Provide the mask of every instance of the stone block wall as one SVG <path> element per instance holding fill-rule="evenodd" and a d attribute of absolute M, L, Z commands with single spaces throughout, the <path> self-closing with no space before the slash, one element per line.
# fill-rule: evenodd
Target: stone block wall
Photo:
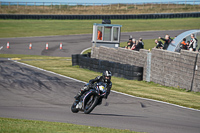
<path fill-rule="evenodd" d="M 194 78 L 192 91 L 199 92 L 200 92 L 200 55 L 198 55 L 197 61 L 195 69 L 195 73 Z"/>
<path fill-rule="evenodd" d="M 152 49 L 151 68 L 151 81 L 152 81 L 159 84 L 167 86 L 178 87 L 189 90 L 192 90 L 192 85 L 194 74 L 194 68 L 196 64 L 196 58 L 198 54 L 198 53 L 193 52 L 184 50 L 181 51 L 181 53 L 167 51 L 156 49 Z"/>
<path fill-rule="evenodd" d="M 199 53 L 185 50 L 182 50 L 180 53 L 174 52 L 158 49 L 152 49 L 151 54 L 151 64 L 150 77 L 150 81 L 166 86 L 176 87 L 188 90 L 200 92 L 200 58 Z M 93 58 L 94 58 L 116 62 L 118 62 L 122 64 L 128 64 L 143 67 L 143 80 L 146 80 L 147 60 L 147 56 L 150 51 L 143 49 L 139 51 L 128 50 L 123 48 L 113 49 L 115 48 L 101 47 L 93 47 L 92 59 Z"/>
<path fill-rule="evenodd" d="M 92 50 L 91 58 L 94 58 L 102 60 L 107 60 L 113 62 L 117 62 L 123 64 L 128 64 L 137 66 L 145 68 L 143 70 L 143 79 L 147 78 L 146 77 L 146 65 L 147 55 L 149 52 L 148 50 L 142 49 L 139 51 L 135 51 L 122 48 L 117 48 L 119 49 L 105 47 L 101 46 L 102 47 L 93 47 Z"/>

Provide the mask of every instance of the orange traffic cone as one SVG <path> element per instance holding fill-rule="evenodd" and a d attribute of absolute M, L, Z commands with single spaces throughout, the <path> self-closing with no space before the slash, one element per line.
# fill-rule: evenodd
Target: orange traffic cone
<path fill-rule="evenodd" d="M 60 43 L 60 49 L 62 49 L 62 43 Z"/>
<path fill-rule="evenodd" d="M 48 43 L 46 43 L 46 50 L 48 50 Z"/>
<path fill-rule="evenodd" d="M 29 44 L 29 49 L 32 49 L 32 43 Z"/>
<path fill-rule="evenodd" d="M 7 49 L 9 49 L 10 48 L 9 43 L 8 41 L 7 43 Z"/>

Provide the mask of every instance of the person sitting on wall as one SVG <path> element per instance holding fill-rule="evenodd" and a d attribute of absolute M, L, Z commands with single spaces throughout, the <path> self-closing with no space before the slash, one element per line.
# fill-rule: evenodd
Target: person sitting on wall
<path fill-rule="evenodd" d="M 137 42 L 136 44 L 136 39 L 132 39 L 133 46 L 132 44 L 131 50 L 134 50 L 136 46 Z"/>
<path fill-rule="evenodd" d="M 187 50 L 189 50 L 189 47 L 190 41 L 187 41 L 186 46 L 187 46 Z"/>
<path fill-rule="evenodd" d="M 181 50 L 182 49 L 187 50 L 187 47 L 186 38 L 183 38 L 183 40 L 180 45 Z"/>
<path fill-rule="evenodd" d="M 98 34 L 97 38 L 98 40 L 102 40 L 102 32 L 99 30 L 98 29 Z"/>
<path fill-rule="evenodd" d="M 162 49 L 163 48 L 163 44 L 160 40 L 159 42 L 157 39 L 155 41 L 156 47 L 153 48 Z"/>
<path fill-rule="evenodd" d="M 136 44 L 135 50 L 138 51 L 139 51 L 139 50 L 144 48 L 144 44 L 142 40 L 142 38 L 140 38 L 137 45 Z"/>
<path fill-rule="evenodd" d="M 124 48 L 128 49 L 132 49 L 131 48 L 133 44 L 132 39 L 131 37 L 127 43 L 127 46 Z"/>
<path fill-rule="evenodd" d="M 164 38 L 159 37 L 159 39 L 163 40 L 164 41 L 165 41 L 163 49 L 166 50 L 171 42 L 172 40 L 168 34 L 164 36 L 166 37 Z"/>

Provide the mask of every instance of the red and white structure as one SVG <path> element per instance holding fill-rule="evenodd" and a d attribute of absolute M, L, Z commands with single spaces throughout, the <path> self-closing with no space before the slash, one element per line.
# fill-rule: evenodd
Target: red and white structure
<path fill-rule="evenodd" d="M 46 50 L 48 50 L 48 43 L 46 43 Z"/>
<path fill-rule="evenodd" d="M 8 41 L 7 43 L 7 49 L 9 49 L 10 48 L 9 43 Z"/>
<path fill-rule="evenodd" d="M 62 49 L 63 45 L 62 47 L 62 43 L 60 43 L 60 49 Z"/>
<path fill-rule="evenodd" d="M 29 44 L 29 49 L 32 49 L 32 43 Z"/>

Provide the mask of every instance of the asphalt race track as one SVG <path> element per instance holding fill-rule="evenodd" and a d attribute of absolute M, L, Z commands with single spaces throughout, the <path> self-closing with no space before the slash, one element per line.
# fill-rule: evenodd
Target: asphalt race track
<path fill-rule="evenodd" d="M 103 101 L 102 105 L 95 108 L 91 114 L 87 115 L 80 112 L 77 114 L 72 113 L 70 109 L 74 99 L 73 98 L 80 88 L 84 83 L 79 82 L 53 74 L 22 65 L 13 61 L 1 60 L 0 63 L 0 117 L 13 118 L 36 120 L 60 122 L 72 123 L 82 125 L 106 127 L 121 129 L 127 129 L 144 132 L 155 133 L 199 133 L 200 129 L 200 111 L 191 110 L 160 103 L 138 99 L 112 92 L 107 100 L 108 101 Z"/>
<path fill-rule="evenodd" d="M 87 115 L 80 112 L 76 114 L 71 112 L 70 107 L 74 100 L 73 98 L 84 83 L 44 71 L 6 59 L 0 59 L 0 117 L 24 119 L 48 121 L 71 123 L 81 125 L 115 128 L 120 129 L 127 129 L 135 131 L 153 133 L 199 133 L 200 129 L 200 111 L 193 110 L 153 101 L 145 100 L 123 95 L 112 91 L 108 99 L 103 101 L 102 105 L 95 108 L 91 114 Z M 89 35 L 60 36 L 46 37 L 12 38 L 8 41 L 15 43 L 10 49 L 2 48 L 0 52 L 1 53 L 29 54 L 59 56 L 70 56 L 74 53 L 80 53 L 85 48 L 91 46 L 91 44 L 86 45 L 87 41 L 91 42 L 91 36 Z M 50 39 L 49 44 L 58 44 L 58 48 L 54 46 L 53 47 L 52 51 L 44 52 L 45 45 L 40 46 L 40 44 L 46 43 L 45 38 Z M 43 49 L 35 48 L 28 50 L 28 46 L 26 46 L 27 50 L 20 50 L 29 40 L 36 41 L 32 45 L 36 44 Z M 136 32 L 135 36 L 141 33 L 150 39 L 150 35 L 155 34 L 157 37 L 157 34 L 148 32 Z M 59 51 L 59 40 L 61 39 L 65 40 L 64 46 L 63 51 Z M 122 33 L 122 39 L 127 40 L 129 33 Z M 183 31 L 174 31 L 177 33 L 172 32 L 176 34 Z M 6 39 L 0 39 L 1 44 L 2 40 L 6 41 Z M 80 42 L 78 44 L 70 42 Z M 75 46 L 70 46 L 70 44 L 77 45 Z M 83 40 L 81 44 L 80 38 Z M 66 54 L 64 51 L 68 51 Z M 159 33 L 160 37 L 161 33 Z M 79 37 L 79 39 L 75 38 Z"/>
<path fill-rule="evenodd" d="M 91 39 L 92 41 L 92 35 L 90 34 L 86 34 L 82 35 L 75 35 L 57 36 L 37 37 L 33 37 L 13 38 L 0 38 L 0 54 L 20 54 L 39 55 L 56 56 L 69 57 L 73 54 L 77 54 L 82 52 L 81 51 L 87 48 L 92 46 Z M 173 37 L 185 31 L 186 30 L 179 30 L 175 31 L 151 31 L 141 32 L 121 33 L 121 42 L 125 42 L 129 40 L 129 35 L 133 35 L 133 38 L 138 39 L 141 37 L 144 39 L 154 39 L 159 37 L 160 36 L 164 38 L 165 34 L 169 34 L 172 38 Z M 6 49 L 6 45 L 8 41 L 10 45 L 10 49 Z M 47 42 L 49 44 L 49 48 L 47 51 L 45 48 Z M 61 51 L 59 48 L 61 42 L 63 44 L 63 48 Z M 29 44 L 32 43 L 32 48 L 33 49 L 29 50 Z"/>

